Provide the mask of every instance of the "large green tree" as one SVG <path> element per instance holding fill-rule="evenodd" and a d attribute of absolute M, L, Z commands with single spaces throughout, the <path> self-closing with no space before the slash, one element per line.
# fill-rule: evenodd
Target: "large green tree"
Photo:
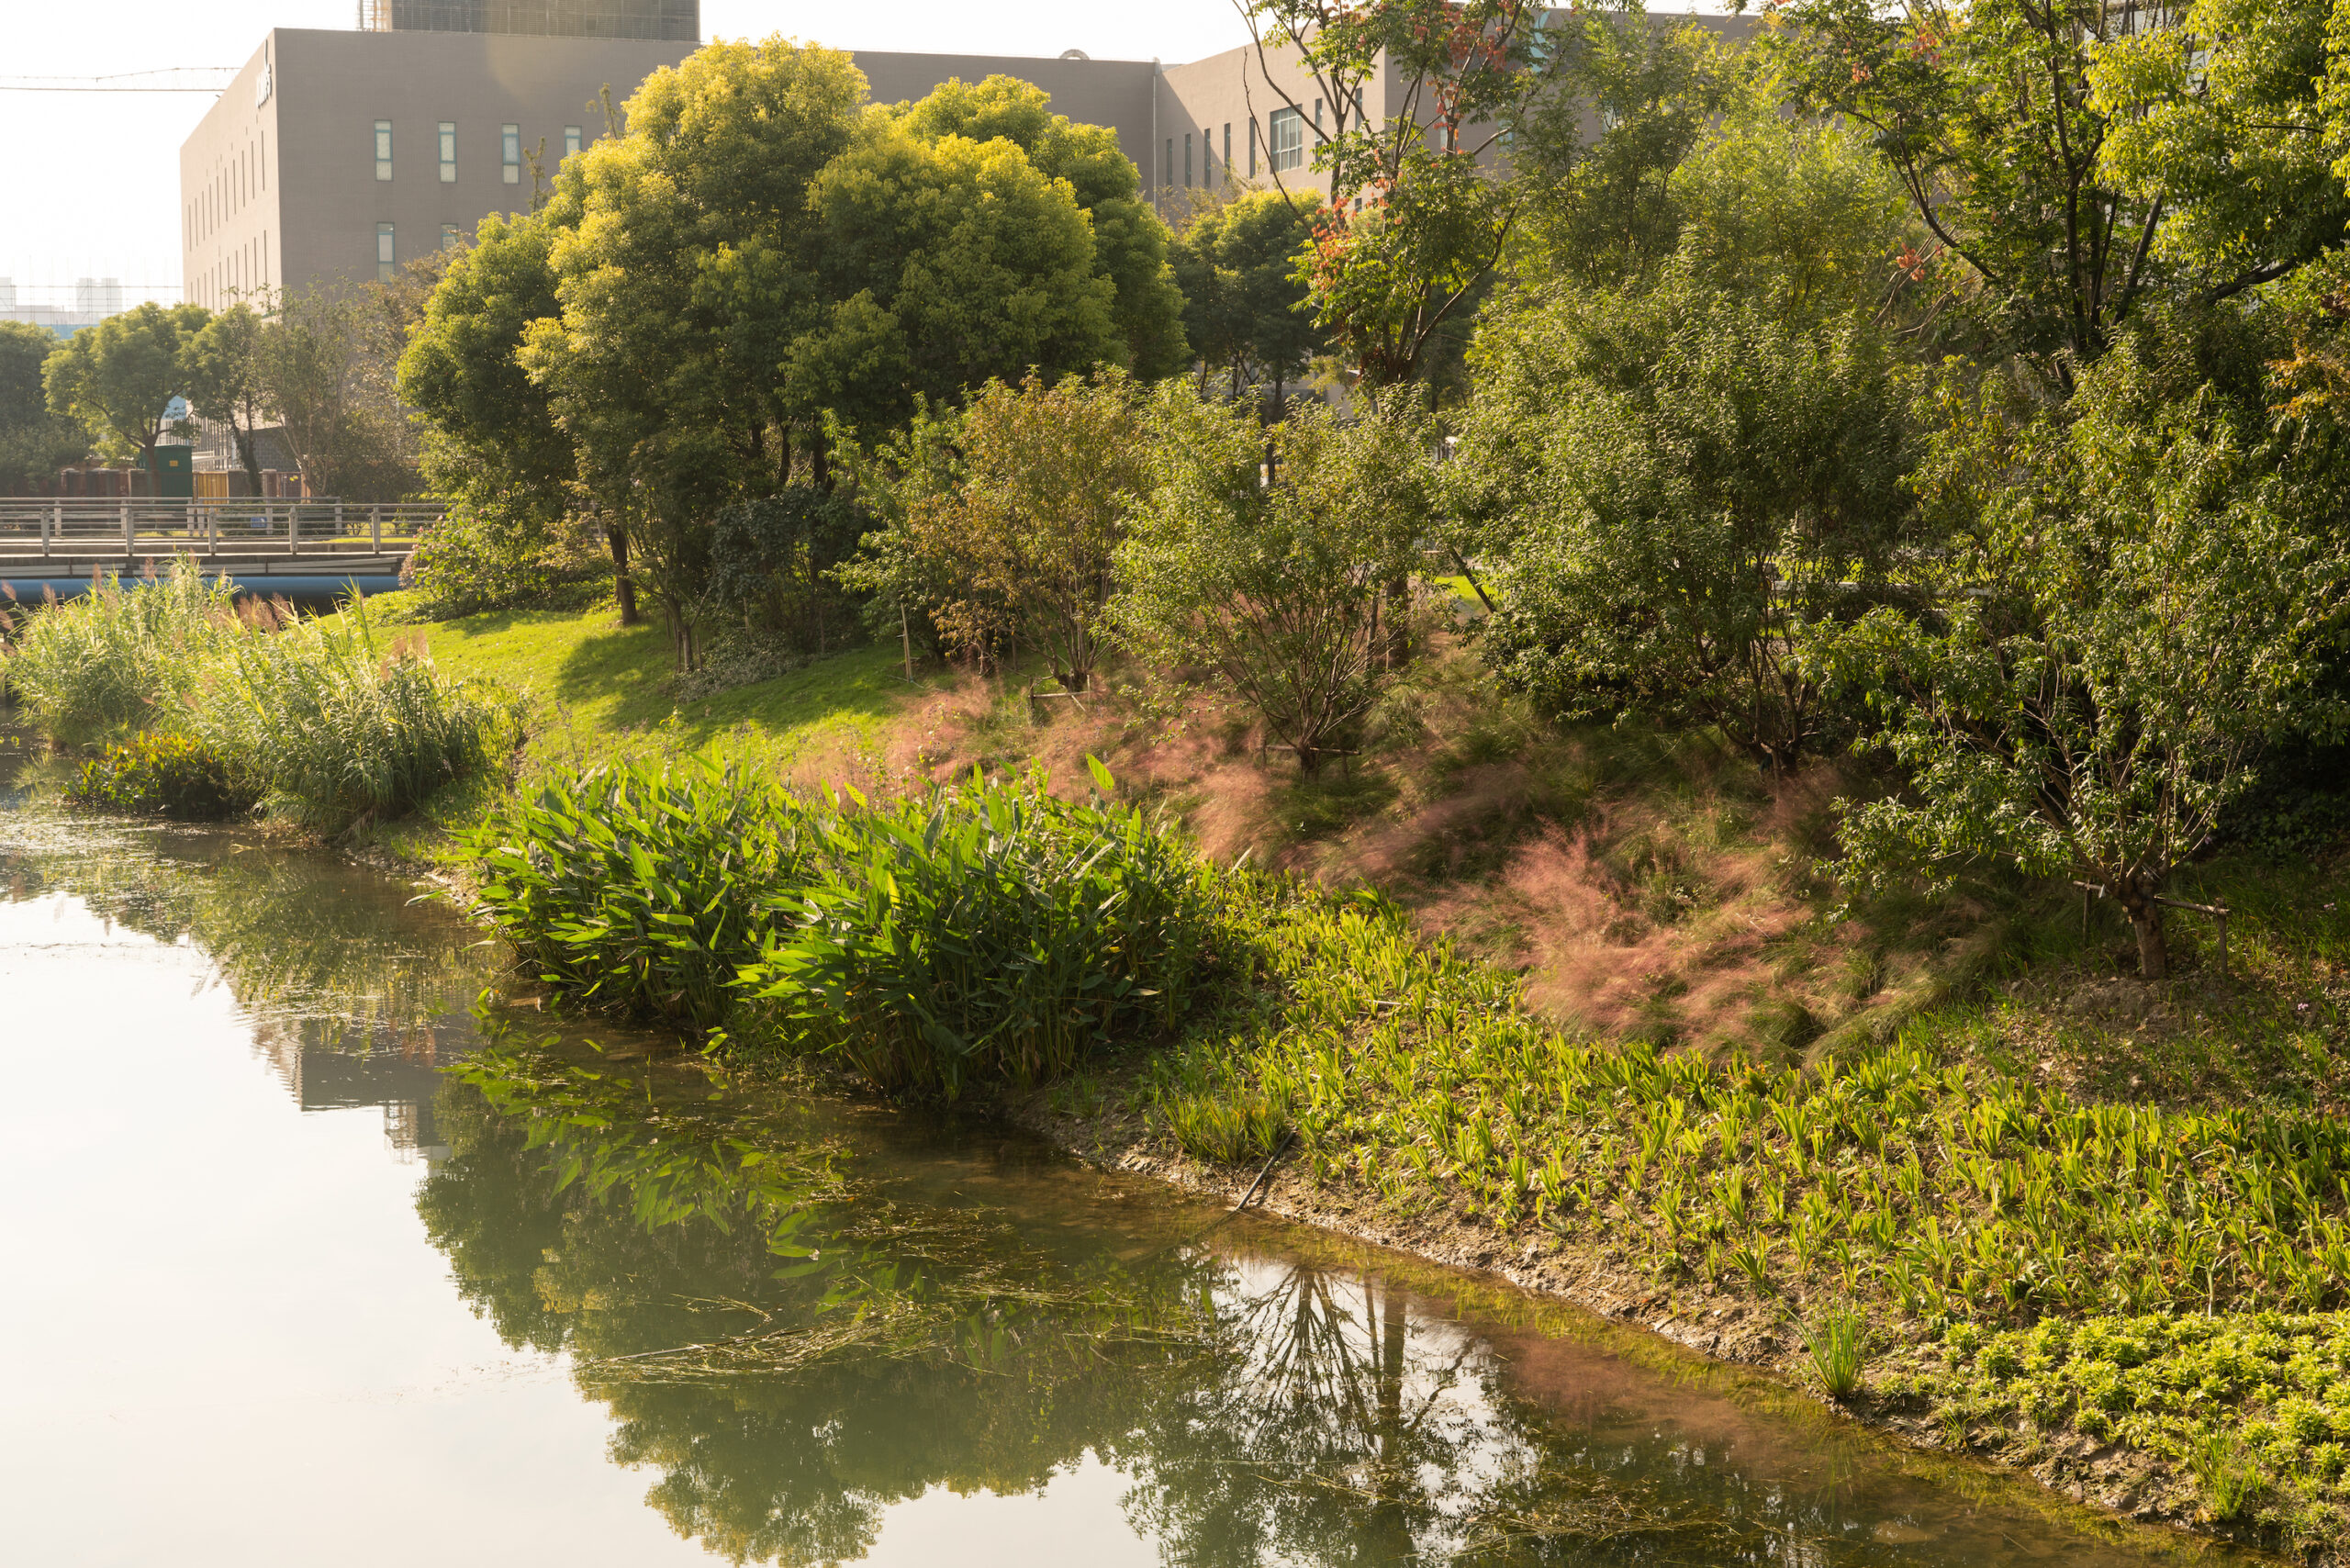
<path fill-rule="evenodd" d="M 27 490 L 52 476 L 57 469 L 79 459 L 88 451 L 88 432 L 75 420 L 51 412 L 44 387 L 43 368 L 48 359 L 62 349 L 59 340 L 48 330 L 28 322 L 0 321 L 0 490 Z"/>
<path fill-rule="evenodd" d="M 790 481 L 795 448 L 815 434 L 815 407 L 802 378 L 786 372 L 797 339 L 824 313 L 815 277 L 818 221 L 809 204 L 814 176 L 850 143 L 866 84 L 845 53 L 771 41 L 714 44 L 649 77 L 627 105 L 627 132 L 565 162 L 545 212 L 558 313 L 531 322 L 518 358 L 573 447 L 579 482 L 610 520 L 621 525 L 689 660 L 685 617 L 706 572 L 708 521 L 727 501 L 772 493 Z"/>
<path fill-rule="evenodd" d="M 101 434 L 117 455 L 134 456 L 141 466 L 151 466 L 153 448 L 167 428 L 167 404 L 186 392 L 185 348 L 210 319 L 209 312 L 195 305 L 166 307 L 150 300 L 75 333 L 62 351 L 45 361 L 44 378 L 50 409 Z"/>
<path fill-rule="evenodd" d="M 808 392 L 860 429 L 890 428 L 910 417 L 916 398 L 951 404 L 990 378 L 1035 372 L 1049 378 L 1124 362 L 1127 351 L 1117 329 L 1115 284 L 1097 269 L 1091 226 L 1067 182 L 1048 178 L 1008 139 L 975 141 L 955 134 L 924 140 L 885 112 L 861 125 L 856 144 L 822 174 L 810 194 L 826 241 L 822 274 L 831 311 L 823 325 L 793 346 L 790 372 Z"/>
<path fill-rule="evenodd" d="M 576 185 L 552 208 L 512 221 L 495 213 L 482 219 L 472 243 L 453 255 L 407 342 L 399 364 L 399 392 L 420 425 L 420 467 L 434 490 L 452 503 L 453 514 L 419 551 L 418 576 L 427 593 L 457 605 L 507 600 L 543 587 L 547 553 L 557 544 L 566 520 L 581 503 L 574 443 L 554 420 L 546 386 L 528 376 L 517 356 L 532 323 L 560 316 L 551 254 L 560 223 L 576 218 Z M 603 530 L 615 574 L 621 623 L 633 624 L 637 616 L 625 518 L 614 513 Z"/>
<path fill-rule="evenodd" d="M 1965 861 L 2007 861 L 2032 874 L 2077 879 L 2113 896 L 2132 921 L 2145 977 L 2163 979 L 2170 964 L 2161 900 L 2173 872 L 2205 848 L 2224 808 L 2251 786 L 2262 746 L 2285 733 L 2340 736 L 2350 712 L 2325 677 L 2324 658 L 2350 610 L 2350 550 L 2337 521 L 2347 503 L 2330 411 L 2276 419 L 2255 355 L 2210 351 L 2248 335 L 2239 318 L 2183 326 L 2164 312 L 2126 330 L 2063 409 L 2033 407 L 1994 380 L 1946 379 L 1919 487 L 1946 526 L 1946 548 L 1911 562 L 1906 608 L 1887 605 L 1818 647 L 1817 663 L 1873 701 L 1881 719 L 1876 739 L 1913 773 L 1916 790 L 1850 808 L 1841 833 L 1853 881 L 1946 873 Z"/>
<path fill-rule="evenodd" d="M 1869 129 L 1933 241 L 1920 260 L 1943 278 L 1951 313 L 1979 354 L 2022 353 L 2060 393 L 2069 391 L 2076 369 L 2104 353 L 2119 328 L 2158 297 L 2218 302 L 2287 274 L 2340 241 L 2350 206 L 2326 162 L 2321 94 L 2328 65 L 2324 0 L 2197 0 L 2181 13 L 2088 0 L 1911 0 L 1892 7 L 1868 0 L 1794 0 L 1774 17 L 1777 58 L 1806 103 Z"/>
<path fill-rule="evenodd" d="M 1184 293 L 1184 331 L 1201 364 L 1203 382 L 1211 372 L 1228 372 L 1233 397 L 1252 378 L 1271 381 L 1277 401 L 1282 383 L 1294 378 L 1311 356 L 1326 351 L 1326 342 L 1312 318 L 1308 293 L 1298 268 L 1302 255 L 1312 243 L 1322 204 L 1318 193 L 1293 194 L 1251 192 L 1202 213 L 1185 230 L 1173 250 L 1176 274 Z"/>
<path fill-rule="evenodd" d="M 185 346 L 185 389 L 191 409 L 201 418 L 229 426 L 240 462 L 247 472 L 252 495 L 260 496 L 263 484 L 254 435 L 263 421 L 274 414 L 264 378 L 262 353 L 263 318 L 241 301 L 212 318 Z"/>
<path fill-rule="evenodd" d="M 1078 123 L 1050 111 L 1049 97 L 1039 86 L 999 73 L 974 85 L 952 79 L 922 99 L 891 111 L 911 132 L 929 141 L 949 135 L 981 142 L 1000 138 L 1013 141 L 1048 179 L 1067 181 L 1078 204 L 1088 215 L 1093 235 L 1096 273 L 1110 279 L 1116 290 L 1112 317 L 1127 353 L 1124 367 L 1147 381 L 1181 370 L 1187 359 L 1182 297 L 1169 267 L 1168 230 L 1141 195 L 1140 173 L 1121 150 L 1113 129 Z"/>

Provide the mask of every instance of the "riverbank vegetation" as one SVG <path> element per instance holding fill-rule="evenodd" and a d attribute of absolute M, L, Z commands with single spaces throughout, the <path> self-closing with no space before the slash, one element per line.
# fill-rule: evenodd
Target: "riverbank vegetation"
<path fill-rule="evenodd" d="M 0 675 L 54 741 L 96 748 L 73 790 L 94 803 L 167 814 L 227 816 L 256 805 L 270 819 L 328 835 L 408 811 L 440 790 L 496 769 L 513 734 L 509 702 L 441 674 L 417 646 L 384 627 L 356 600 L 331 621 L 297 616 L 283 605 L 237 599 L 228 585 L 204 580 L 193 562 L 180 558 L 162 579 L 129 586 L 104 577 L 85 593 L 10 619 L 12 637 Z"/>
<path fill-rule="evenodd" d="M 2350 535 L 2344 529 L 2350 196 L 2322 151 L 2350 71 L 2318 5 L 2204 0 L 2145 29 L 2109 8 L 1988 0 L 1957 17 L 1793 0 L 1743 52 L 1632 13 L 1482 7 L 1475 50 L 1430 0 L 1348 9 L 1261 0 L 1333 104 L 1351 103 L 1373 58 L 1428 86 L 1457 134 L 1393 138 L 1361 114 L 1313 134 L 1334 199 L 1290 207 L 1287 288 L 1267 274 L 1270 200 L 1211 197 L 1170 237 L 1112 142 L 1005 78 L 874 108 L 848 56 L 786 42 L 717 45 L 648 81 L 621 134 L 565 162 L 544 204 L 450 254 L 401 360 L 429 473 L 457 508 L 401 605 L 450 668 L 528 685 L 518 794 L 466 748 L 478 700 L 374 641 L 372 612 L 275 635 L 206 610 L 196 670 L 139 629 L 179 599 L 37 614 L 17 685 L 73 736 L 168 709 L 237 770 L 299 749 L 262 725 L 327 711 L 295 673 L 344 667 L 419 761 L 374 770 L 410 801 L 435 777 L 476 780 L 431 808 L 487 912 L 560 1000 L 656 1018 L 722 1054 L 823 1053 L 892 1094 L 1044 1082 L 1154 1149 L 1494 1244 L 1582 1290 L 1739 1316 L 1748 1346 L 1871 1412 L 2150 1510 L 2340 1558 L 2350 1547 L 2332 1349 L 2350 1295 L 2350 1155 L 2334 1126 L 2350 1035 L 2342 746 L 2350 731 Z"/>

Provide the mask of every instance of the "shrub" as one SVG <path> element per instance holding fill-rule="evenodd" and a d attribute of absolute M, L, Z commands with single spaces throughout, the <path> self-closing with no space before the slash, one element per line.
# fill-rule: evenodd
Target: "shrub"
<path fill-rule="evenodd" d="M 494 497 L 490 505 L 460 504 L 421 537 L 403 573 L 418 620 L 448 620 L 496 609 L 580 602 L 609 588 L 612 571 L 581 520 L 568 518 L 541 519 L 520 506 L 500 507 Z"/>
<path fill-rule="evenodd" d="M 839 585 L 834 570 L 855 552 L 867 518 L 854 502 L 807 486 L 792 486 L 775 498 L 737 503 L 719 512 L 713 527 L 710 583 L 704 603 L 714 617 L 755 641 L 822 655 L 836 647 L 857 628 L 858 599 Z"/>
<path fill-rule="evenodd" d="M 1202 401 L 1183 384 L 1169 382 L 1151 408 L 1150 477 L 1116 557 L 1122 590 L 1110 613 L 1127 643 L 1166 662 L 1205 666 L 1259 714 L 1311 776 L 1327 756 L 1348 750 L 1391 674 L 1382 620 L 1392 632 L 1408 605 L 1395 591 L 1409 579 L 1426 515 L 1425 432 L 1400 414 L 1341 427 L 1324 410 L 1309 408 L 1270 432 L 1277 483 L 1259 483 L 1267 440 L 1249 413 Z"/>
<path fill-rule="evenodd" d="M 1206 909 L 1200 864 L 1131 809 L 1057 801 L 1036 784 L 990 785 L 978 780 L 922 801 L 845 812 L 824 824 L 819 874 L 790 901 L 789 919 L 776 924 L 741 984 L 785 1045 L 838 1054 L 878 1085 L 955 1093 L 968 1075 L 999 1076 L 1024 1085 L 1061 1074 L 1120 1035 L 1169 1026 L 1181 1012 L 1203 955 Z"/>
<path fill-rule="evenodd" d="M 1060 1073 L 1119 1034 L 1167 1026 L 1181 1012 L 1205 951 L 1209 905 L 1199 864 L 1131 809 L 1058 801 L 1035 784 L 972 784 L 907 802 L 810 801 L 700 763 L 685 769 L 605 768 L 554 783 L 509 807 L 468 839 L 484 909 L 543 980 L 567 999 L 706 1033 L 731 1020 L 734 1044 L 834 1053 L 879 1087 L 953 1093 L 973 1074 L 1031 1083 Z"/>
<path fill-rule="evenodd" d="M 85 761 L 70 790 L 72 797 L 89 804 L 190 820 L 218 820 L 252 805 L 251 797 L 237 788 L 226 760 L 211 746 L 188 735 L 150 732 L 107 746 L 101 756 Z"/>
<path fill-rule="evenodd" d="M 354 601 L 339 619 L 292 621 L 272 634 L 247 636 L 232 644 L 189 697 L 187 727 L 226 757 L 239 783 L 260 796 L 271 814 L 324 833 L 403 813 L 442 786 L 479 773 L 493 764 L 512 727 L 506 706 L 435 669 L 418 637 L 383 644 L 364 601 Z"/>
<path fill-rule="evenodd" d="M 175 557 L 166 577 L 125 588 L 114 575 L 102 576 L 86 594 L 41 607 L 31 614 L 7 666 L 7 682 L 53 739 L 73 745 L 122 728 L 142 726 L 193 685 L 204 662 L 240 636 L 231 588 L 205 580 L 192 560 Z"/>
<path fill-rule="evenodd" d="M 608 767 L 547 783 L 535 795 L 511 802 L 466 838 L 464 846 L 482 880 L 476 895 L 482 909 L 518 947 L 522 963 L 567 1000 L 699 1032 L 720 1024 L 731 1007 L 735 976 L 759 952 L 756 926 L 804 862 L 805 812 L 778 790 L 698 761 L 683 767 Z"/>

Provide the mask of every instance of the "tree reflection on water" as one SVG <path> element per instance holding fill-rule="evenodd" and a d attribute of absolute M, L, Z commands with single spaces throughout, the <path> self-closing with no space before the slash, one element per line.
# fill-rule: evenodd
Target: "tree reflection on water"
<path fill-rule="evenodd" d="M 1789 1485 L 1629 1405 L 1603 1400 L 1567 1421 L 1517 1390 L 1514 1366 L 1480 1333 L 1430 1314 L 1386 1273 L 1252 1251 L 1245 1238 L 1168 1207 L 1142 1236 L 1054 1207 L 1049 1182 L 1018 1188 L 1001 1208 L 944 1199 L 912 1182 L 923 1152 L 841 1135 L 842 1119 L 803 1098 L 712 1083 L 697 1070 L 604 1058 L 509 1040 L 492 1044 L 444 1092 L 439 1115 L 452 1152 L 421 1187 L 419 1207 L 468 1299 L 513 1343 L 571 1355 L 576 1383 L 616 1417 L 613 1459 L 656 1473 L 649 1499 L 674 1529 L 733 1561 L 800 1564 L 854 1561 L 873 1548 L 890 1507 L 931 1491 L 1032 1493 L 1091 1453 L 1126 1478 L 1126 1516 L 1169 1563 L 1201 1568 L 1283 1563 L 1648 1563 L 1953 1562 L 1989 1555 L 1903 1525 L 1896 1548 L 1830 1485 Z"/>

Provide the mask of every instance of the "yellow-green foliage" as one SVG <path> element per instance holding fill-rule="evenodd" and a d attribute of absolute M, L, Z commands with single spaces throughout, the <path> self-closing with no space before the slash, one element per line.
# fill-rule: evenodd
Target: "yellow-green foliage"
<path fill-rule="evenodd" d="M 2043 1320 L 2029 1328 L 1984 1333 L 1969 1324 L 1955 1326 L 1925 1355 L 1913 1387 L 1954 1414 L 1945 1423 L 1953 1436 L 1972 1443 L 2009 1441 L 2020 1426 L 2036 1434 L 2073 1429 L 2166 1458 L 2195 1483 L 2206 1514 L 2221 1522 L 2251 1519 L 2283 1528 L 2305 1544 L 2344 1538 L 2341 1512 L 2350 1496 L 2350 1314 L 2263 1312 L 2237 1316 L 2193 1313 Z"/>
<path fill-rule="evenodd" d="M 1870 1296 L 1913 1314 L 2027 1321 L 2043 1312 L 2295 1304 L 2310 1310 L 2350 1301 L 2350 1134 L 2317 1117 L 2082 1103 L 2059 1092 L 1946 1062 L 1910 1043 L 1801 1071 L 1577 1043 L 1517 1007 L 1513 979 L 1416 939 L 1400 913 L 1361 901 L 1344 904 L 1269 898 L 1258 905 L 1258 939 L 1280 987 L 1243 1019 L 1192 1036 L 1187 1060 L 1162 1069 L 1155 1091 L 1170 1109 L 1191 1095 L 1265 1094 L 1286 1106 L 1315 1174 L 1360 1180 L 1402 1202 L 1443 1190 L 1505 1227 L 1531 1223 L 1614 1248 L 1662 1275 L 1748 1276 L 1762 1292 Z"/>

